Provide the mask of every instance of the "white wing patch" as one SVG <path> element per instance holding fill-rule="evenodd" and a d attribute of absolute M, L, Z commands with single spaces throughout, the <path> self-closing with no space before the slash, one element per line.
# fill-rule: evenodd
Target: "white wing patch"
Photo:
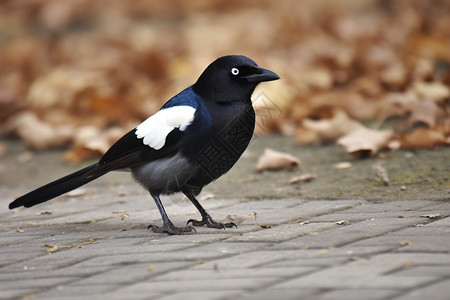
<path fill-rule="evenodd" d="M 192 123 L 196 109 L 190 106 L 176 106 L 167 108 L 161 110 L 137 126 L 135 133 L 138 138 L 143 138 L 143 143 L 156 150 L 161 149 L 165 144 L 167 136 L 173 129 L 177 128 L 181 131 L 184 131 Z"/>

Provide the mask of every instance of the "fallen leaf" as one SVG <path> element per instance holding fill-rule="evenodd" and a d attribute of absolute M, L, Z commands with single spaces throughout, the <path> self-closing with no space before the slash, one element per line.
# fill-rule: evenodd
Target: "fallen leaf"
<path fill-rule="evenodd" d="M 436 102 L 440 102 L 450 97 L 450 87 L 440 82 L 424 82 L 418 81 L 413 84 L 412 89 L 419 97 L 428 99 L 432 100 Z"/>
<path fill-rule="evenodd" d="M 114 218 L 118 218 L 122 220 L 124 220 L 129 217 L 129 214 L 121 214 L 123 215 L 115 216 L 114 217 Z"/>
<path fill-rule="evenodd" d="M 450 145 L 450 140 L 446 137 L 444 133 L 434 128 L 419 128 L 414 131 L 410 133 L 404 135 L 399 138 L 401 145 L 402 149 L 411 149 L 432 148 L 438 146 L 446 145 Z"/>
<path fill-rule="evenodd" d="M 126 227 L 128 228 L 123 228 L 119 229 L 120 232 L 132 230 L 132 228 L 130 227 Z"/>
<path fill-rule="evenodd" d="M 400 242 L 401 247 L 402 246 L 406 246 L 411 245 L 414 243 L 411 241 L 404 241 Z"/>
<path fill-rule="evenodd" d="M 413 124 L 422 123 L 427 125 L 433 127 L 437 124 L 439 117 L 444 114 L 443 110 L 439 106 L 437 103 L 430 100 L 424 99 L 419 99 L 415 102 L 409 106 L 410 117 L 409 118 L 409 123 L 413 125 Z"/>
<path fill-rule="evenodd" d="M 149 266 L 148 264 L 147 270 L 150 271 L 154 271 L 156 269 L 155 265 L 151 264 Z"/>
<path fill-rule="evenodd" d="M 118 196 L 122 197 L 131 195 L 131 192 L 127 190 L 121 190 L 117 192 Z"/>
<path fill-rule="evenodd" d="M 335 164 L 334 163 L 333 168 L 338 170 L 351 168 L 352 167 L 352 163 L 350 162 L 340 162 Z"/>
<path fill-rule="evenodd" d="M 307 129 L 314 132 L 315 135 L 319 138 L 318 142 L 333 140 L 333 141 L 345 135 L 358 129 L 364 126 L 358 122 L 352 119 L 342 110 L 335 110 L 334 114 L 331 119 L 315 120 L 310 119 L 306 119 L 302 122 L 302 126 Z M 301 140 L 301 138 L 297 138 L 297 140 Z"/>
<path fill-rule="evenodd" d="M 299 168 L 301 163 L 299 159 L 292 155 L 287 153 L 281 152 L 269 148 L 265 148 L 264 152 L 257 162 L 256 169 L 259 172 L 265 170 L 277 170 L 284 169 L 293 170 Z"/>
<path fill-rule="evenodd" d="M 372 169 L 374 172 L 376 176 L 380 178 L 385 186 L 389 185 L 389 180 L 387 172 L 383 166 L 379 163 L 376 163 L 372 165 Z"/>
<path fill-rule="evenodd" d="M 41 215 L 51 215 L 52 213 L 52 211 L 41 211 L 35 214 L 38 216 Z"/>
<path fill-rule="evenodd" d="M 52 147 L 56 147 L 67 146 L 70 142 L 73 136 L 73 128 L 68 125 L 53 126 L 53 125 L 40 120 L 35 113 L 29 112 L 23 112 L 12 117 L 8 122 L 7 126 L 23 140 L 27 146 L 33 149 L 46 149 Z"/>
<path fill-rule="evenodd" d="M 239 225 L 245 221 L 247 219 L 251 219 L 256 220 L 257 218 L 257 214 L 256 212 L 252 212 L 245 216 L 231 215 L 227 215 L 225 220 L 223 220 L 220 222 L 234 223 L 237 225 Z"/>
<path fill-rule="evenodd" d="M 353 155 L 368 156 L 372 156 L 376 154 L 379 150 L 387 146 L 389 142 L 394 135 L 393 130 L 377 130 L 366 128 L 365 127 L 356 130 L 347 135 L 343 136 L 337 141 L 338 145 L 345 147 L 347 153 Z"/>
<path fill-rule="evenodd" d="M 74 144 L 73 150 L 69 151 L 64 155 L 64 159 L 73 163 L 78 163 L 88 158 L 99 156 L 104 154 L 110 147 L 113 143 L 117 141 L 120 137 L 126 133 L 124 129 L 116 127 L 111 128 L 105 131 L 101 131 L 97 128 L 92 126 L 87 126 L 79 129 L 77 131 L 74 138 Z"/>
<path fill-rule="evenodd" d="M 4 143 L 0 143 L 0 157 L 1 157 L 7 152 L 7 148 L 5 144 Z"/>
<path fill-rule="evenodd" d="M 347 225 L 351 223 L 347 220 L 341 220 L 334 223 L 337 225 Z"/>
<path fill-rule="evenodd" d="M 215 197 L 215 195 L 210 193 L 208 194 L 206 194 L 200 197 L 200 200 L 205 200 L 214 199 Z"/>
<path fill-rule="evenodd" d="M 430 214 L 422 215 L 420 217 L 424 218 L 435 219 L 441 218 L 441 215 L 438 213 L 434 214 Z"/>
<path fill-rule="evenodd" d="M 47 247 L 50 248 L 45 251 L 48 253 L 52 253 L 57 251 L 61 249 L 68 249 L 76 247 L 79 247 L 92 244 L 96 241 L 95 240 L 91 238 L 88 242 L 80 243 L 71 245 L 63 246 L 59 246 L 51 244 L 44 244 L 44 247 Z"/>
<path fill-rule="evenodd" d="M 288 181 L 288 184 L 294 184 L 302 182 L 309 182 L 315 179 L 316 177 L 316 175 L 314 174 L 308 173 L 293 177 Z"/>
<path fill-rule="evenodd" d="M 16 232 L 21 233 L 23 233 L 25 231 L 19 227 L 17 227 L 16 230 Z"/>
<path fill-rule="evenodd" d="M 65 194 L 65 196 L 70 197 L 79 197 L 84 196 L 87 192 L 87 190 L 83 188 L 78 188 L 76 189 L 71 191 Z"/>
<path fill-rule="evenodd" d="M 31 161 L 33 159 L 34 155 L 35 154 L 31 151 L 26 151 L 24 152 L 23 152 L 17 156 L 17 161 L 21 163 L 25 163 Z"/>

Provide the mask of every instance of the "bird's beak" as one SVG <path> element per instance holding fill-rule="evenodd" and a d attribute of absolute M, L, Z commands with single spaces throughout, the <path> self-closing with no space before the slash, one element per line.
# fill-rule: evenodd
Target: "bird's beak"
<path fill-rule="evenodd" d="M 257 67 L 254 73 L 245 77 L 249 82 L 257 83 L 267 81 L 271 81 L 280 79 L 280 77 L 274 72 L 264 68 L 258 67 Z"/>

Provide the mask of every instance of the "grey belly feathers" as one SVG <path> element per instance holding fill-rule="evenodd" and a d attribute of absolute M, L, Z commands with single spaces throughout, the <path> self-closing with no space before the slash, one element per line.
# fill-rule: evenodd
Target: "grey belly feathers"
<path fill-rule="evenodd" d="M 196 173 L 196 166 L 190 163 L 182 154 L 178 153 L 174 155 L 174 156 L 150 162 L 146 164 L 131 169 L 134 179 L 141 184 L 153 194 L 170 194 L 180 192 L 180 189 L 183 184 L 188 181 L 191 176 Z"/>

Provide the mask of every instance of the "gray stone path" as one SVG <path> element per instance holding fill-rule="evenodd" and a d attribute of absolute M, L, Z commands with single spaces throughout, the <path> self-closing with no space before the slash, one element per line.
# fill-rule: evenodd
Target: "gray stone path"
<path fill-rule="evenodd" d="M 256 211 L 257 219 L 247 218 L 237 229 L 217 230 L 199 227 L 196 234 L 181 236 L 167 236 L 145 230 L 149 223 L 160 223 L 159 214 L 151 199 L 144 193 L 136 194 L 123 187 L 104 188 L 89 187 L 78 197 L 61 197 L 51 202 L 28 209 L 7 210 L 7 203 L 23 191 L 0 189 L 0 299 L 249 299 L 433 299 L 450 299 L 450 203 L 417 200 L 381 203 L 358 200 L 310 201 L 299 199 L 258 200 L 245 202 L 212 198 L 201 202 L 218 221 L 228 215 L 247 216 Z M 199 217 L 193 206 L 176 196 L 164 200 L 168 212 L 175 224 L 182 225 L 190 218 Z"/>

